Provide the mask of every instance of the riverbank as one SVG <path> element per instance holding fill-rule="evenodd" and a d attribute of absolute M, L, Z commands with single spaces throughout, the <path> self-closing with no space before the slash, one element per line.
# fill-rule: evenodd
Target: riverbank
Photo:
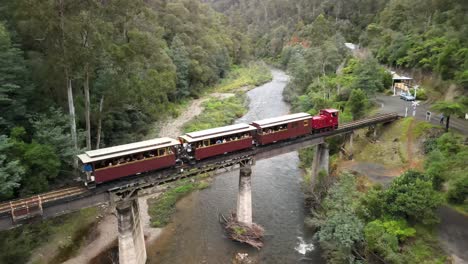
<path fill-rule="evenodd" d="M 272 80 L 272 76 L 270 72 L 270 68 L 263 62 L 252 62 L 244 67 L 234 67 L 225 79 L 224 79 L 217 85 L 207 90 L 200 98 L 191 100 L 185 103 L 186 107 L 180 113 L 177 117 L 171 118 L 156 124 L 148 135 L 148 138 L 155 137 L 174 137 L 188 131 L 183 127 L 193 119 L 203 113 L 206 108 L 218 103 L 228 102 L 232 106 L 236 108 L 229 108 L 239 115 L 239 108 L 246 107 L 245 100 L 229 99 L 232 97 L 242 95 L 252 88 L 263 84 Z M 226 125 L 231 123 L 234 120 L 232 118 L 225 120 L 219 120 L 215 123 L 200 121 L 197 123 L 204 123 L 203 127 Z M 210 111 L 210 113 L 204 113 L 204 117 L 221 112 L 229 113 L 230 112 L 219 107 L 214 111 Z M 195 125 L 194 127 L 190 129 L 195 129 Z"/>

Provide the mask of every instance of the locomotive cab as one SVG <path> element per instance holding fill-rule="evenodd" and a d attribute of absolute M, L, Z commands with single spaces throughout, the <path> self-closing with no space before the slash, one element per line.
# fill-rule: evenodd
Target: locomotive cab
<path fill-rule="evenodd" d="M 325 117 L 326 123 L 327 126 L 333 128 L 333 129 L 337 129 L 338 127 L 338 117 L 339 111 L 336 109 L 322 109 L 319 114 Z"/>

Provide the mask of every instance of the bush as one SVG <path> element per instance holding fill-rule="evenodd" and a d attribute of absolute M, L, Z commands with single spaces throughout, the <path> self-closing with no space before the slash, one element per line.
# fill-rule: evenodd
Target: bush
<path fill-rule="evenodd" d="M 468 194 L 468 174 L 465 174 L 451 185 L 447 194 L 447 198 L 449 202 L 457 204 L 461 204 L 464 203 L 467 198 Z"/>
<path fill-rule="evenodd" d="M 364 116 L 369 105 L 366 93 L 363 90 L 359 89 L 354 89 L 351 93 L 348 103 L 348 106 L 349 110 L 352 114 L 354 120 L 356 120 Z"/>
<path fill-rule="evenodd" d="M 430 224 L 438 221 L 435 211 L 442 203 L 442 198 L 440 194 L 433 189 L 432 180 L 430 177 L 420 172 L 409 170 L 394 180 L 389 188 L 384 192 L 385 198 L 385 211 L 389 213 L 394 217 L 404 217 L 416 222 L 421 222 L 424 224 Z"/>
<path fill-rule="evenodd" d="M 424 101 L 428 99 L 428 97 L 426 92 L 427 91 L 423 89 L 419 89 L 417 90 L 416 99 L 418 100 L 422 100 Z M 414 89 L 410 89 L 410 92 L 413 96 L 414 94 Z"/>
<path fill-rule="evenodd" d="M 367 250 L 377 253 L 381 256 L 387 261 L 393 262 L 397 256 L 398 244 L 398 240 L 397 236 L 388 232 L 385 228 L 381 220 L 376 220 L 367 224 L 364 230 L 364 238 L 366 242 Z"/>

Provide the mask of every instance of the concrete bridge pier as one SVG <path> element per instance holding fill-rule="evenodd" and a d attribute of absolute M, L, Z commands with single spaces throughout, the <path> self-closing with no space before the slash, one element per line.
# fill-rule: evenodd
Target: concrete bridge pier
<path fill-rule="evenodd" d="M 119 263 L 122 264 L 142 264 L 146 263 L 147 257 L 144 237 L 142 225 L 140 219 L 139 209 L 137 199 L 132 199 L 128 200 L 117 202 L 116 207 L 118 221 Z"/>
<path fill-rule="evenodd" d="M 250 164 L 241 164 L 240 166 L 239 185 L 239 189 L 237 203 L 237 221 L 245 224 L 251 227 L 252 223 L 252 193 L 251 176 L 252 170 Z"/>
<path fill-rule="evenodd" d="M 327 143 L 323 143 L 316 145 L 316 148 L 314 157 L 312 165 L 312 186 L 315 185 L 317 178 L 318 180 L 319 173 L 320 171 L 324 171 L 328 176 L 329 172 L 329 148 Z"/>

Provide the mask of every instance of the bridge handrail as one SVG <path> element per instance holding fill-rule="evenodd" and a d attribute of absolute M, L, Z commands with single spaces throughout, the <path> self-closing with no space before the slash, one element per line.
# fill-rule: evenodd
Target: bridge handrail
<path fill-rule="evenodd" d="M 36 203 L 41 204 L 57 200 L 65 199 L 66 198 L 84 193 L 89 190 L 85 189 L 87 188 L 75 186 L 62 189 L 55 190 L 45 193 L 40 194 L 30 197 L 13 200 L 0 203 L 0 214 L 7 212 L 11 212 L 18 209 L 25 208 Z M 396 119 L 400 117 L 397 113 L 388 113 L 384 114 L 380 114 L 370 117 L 346 123 L 339 125 L 338 129 L 323 133 L 314 135 L 316 138 L 321 136 L 326 137 L 348 132 L 353 130 L 373 124 L 382 122 L 391 121 Z"/>

